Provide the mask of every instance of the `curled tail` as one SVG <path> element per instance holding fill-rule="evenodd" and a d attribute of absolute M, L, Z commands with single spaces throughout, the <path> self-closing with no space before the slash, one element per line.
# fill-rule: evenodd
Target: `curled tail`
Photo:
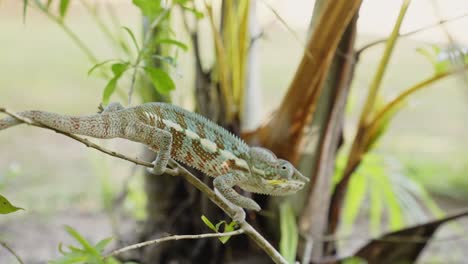
<path fill-rule="evenodd" d="M 41 111 L 26 111 L 18 113 L 18 115 L 29 119 L 33 121 L 58 130 L 68 133 L 89 136 L 99 138 L 113 138 L 118 136 L 119 132 L 116 128 L 120 127 L 115 122 L 119 122 L 117 117 L 112 113 L 91 115 L 76 117 Z M 12 117 L 7 117 L 0 120 L 0 130 L 24 123 Z"/>

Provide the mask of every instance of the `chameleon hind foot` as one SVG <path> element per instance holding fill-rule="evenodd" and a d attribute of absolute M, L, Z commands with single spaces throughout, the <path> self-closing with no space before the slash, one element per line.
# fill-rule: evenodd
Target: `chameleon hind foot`
<path fill-rule="evenodd" d="M 107 105 L 108 106 L 103 106 L 102 102 L 98 107 L 98 113 L 102 114 L 103 113 L 113 112 L 122 110 L 126 109 L 118 102 L 112 102 Z"/>

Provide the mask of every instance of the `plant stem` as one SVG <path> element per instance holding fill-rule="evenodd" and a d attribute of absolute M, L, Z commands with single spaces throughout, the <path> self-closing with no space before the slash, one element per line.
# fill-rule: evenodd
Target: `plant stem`
<path fill-rule="evenodd" d="M 3 247 L 13 255 L 20 264 L 24 264 L 24 263 L 17 253 L 8 245 L 4 241 L 0 241 L 0 245 Z"/>
<path fill-rule="evenodd" d="M 404 33 L 397 35 L 400 37 L 404 37 L 408 36 L 428 30 L 438 26 L 441 26 L 447 23 L 454 22 L 461 19 L 466 18 L 468 14 L 462 14 L 462 15 L 447 19 L 440 20 L 434 23 L 414 30 Z M 384 39 L 379 39 L 368 43 L 364 45 L 356 51 L 356 57 L 360 58 L 359 57 L 362 53 L 363 52 L 372 47 L 381 43 L 387 42 L 387 38 L 382 38 Z"/>
<path fill-rule="evenodd" d="M 377 113 L 373 119 L 369 124 L 369 135 L 378 127 L 380 123 L 387 113 L 393 111 L 396 106 L 400 103 L 404 101 L 407 97 L 420 90 L 427 87 L 431 84 L 446 77 L 450 76 L 464 70 L 468 70 L 468 65 L 465 65 L 462 69 L 458 69 L 453 71 L 450 71 L 435 75 L 416 84 L 412 86 L 400 94 L 395 98 L 388 103 Z"/>
<path fill-rule="evenodd" d="M 188 235 L 175 235 L 161 238 L 147 241 L 131 245 L 114 251 L 113 251 L 105 256 L 108 257 L 115 256 L 127 251 L 132 250 L 151 245 L 169 241 L 178 240 L 186 240 L 191 239 L 191 240 L 195 239 L 210 238 L 239 235 L 244 233 L 243 228 L 238 230 L 224 233 L 210 233 L 206 234 Z"/>
<path fill-rule="evenodd" d="M 374 107 L 381 83 L 387 68 L 391 56 L 397 40 L 399 35 L 399 30 L 411 0 L 405 0 L 402 5 L 397 20 L 395 24 L 385 47 L 384 53 L 382 57 L 378 66 L 377 71 L 372 82 L 370 86 L 369 91 L 366 102 L 362 111 L 360 122 L 359 126 L 366 124 L 368 118 L 371 114 Z"/>

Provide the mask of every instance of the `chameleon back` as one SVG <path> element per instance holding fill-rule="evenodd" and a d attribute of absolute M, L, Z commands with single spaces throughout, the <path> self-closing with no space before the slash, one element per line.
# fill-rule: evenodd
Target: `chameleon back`
<path fill-rule="evenodd" d="M 192 166 L 213 177 L 227 173 L 232 168 L 249 172 L 249 168 L 244 159 L 248 156 L 249 146 L 239 138 L 210 120 L 200 115 L 188 111 L 176 106 L 162 103 L 147 103 L 135 109 L 138 120 L 146 124 L 160 128 L 170 132 L 173 138 L 172 143 L 171 156 L 175 159 L 188 165 Z"/>

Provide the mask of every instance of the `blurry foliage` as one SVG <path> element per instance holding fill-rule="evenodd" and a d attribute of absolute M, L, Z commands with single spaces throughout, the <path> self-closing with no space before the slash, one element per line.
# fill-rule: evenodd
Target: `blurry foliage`
<path fill-rule="evenodd" d="M 102 254 L 106 246 L 111 242 L 112 238 L 104 239 L 93 245 L 74 229 L 70 226 L 66 226 L 65 229 L 70 236 L 76 240 L 80 244 L 81 248 L 74 246 L 68 246 L 69 251 L 65 251 L 62 244 L 59 245 L 59 251 L 63 256 L 56 260 L 53 260 L 48 263 L 52 264 L 72 264 L 76 263 L 103 264 L 117 264 L 121 263 L 113 258 L 106 259 Z"/>
<path fill-rule="evenodd" d="M 65 226 L 65 229 L 67 232 L 82 248 L 70 245 L 68 247 L 67 245 L 68 251 L 64 249 L 62 243 L 59 244 L 59 251 L 63 256 L 55 260 L 52 260 L 47 263 L 52 264 L 139 264 L 132 261 L 122 262 L 112 257 L 107 257 L 104 253 L 105 249 L 114 238 L 107 238 L 100 241 L 95 244 L 94 245 L 83 237 L 78 231 L 73 228 L 69 226 Z"/>
<path fill-rule="evenodd" d="M 285 200 L 280 206 L 280 214 L 279 212 L 280 220 L 280 234 L 281 236 L 279 248 L 280 248 L 280 252 L 289 263 L 294 264 L 296 260 L 296 255 L 299 237 L 298 228 L 296 222 L 296 218 L 293 207 L 291 203 Z"/>
<path fill-rule="evenodd" d="M 126 210 L 130 212 L 133 217 L 137 220 L 142 220 L 146 219 L 147 214 L 146 207 L 148 202 L 147 197 L 144 192 L 144 183 L 142 175 L 134 175 L 137 177 L 133 177 L 128 184 L 127 189 L 128 187 L 128 192 L 125 198 L 124 207 Z"/>
<path fill-rule="evenodd" d="M 425 208 L 428 208 L 433 215 L 441 216 L 442 212 L 420 183 L 407 176 L 404 169 L 398 160 L 385 156 L 374 151 L 366 154 L 360 166 L 353 175 L 350 181 L 344 204 L 342 224 L 346 232 L 350 232 L 353 225 L 356 223 L 358 215 L 364 210 L 368 211 L 369 215 L 369 227 L 373 235 L 380 233 L 382 230 L 381 224 L 387 222 L 389 230 L 395 230 L 402 227 L 406 224 L 426 219 Z M 335 183 L 338 182 L 345 166 L 345 155 L 338 155 L 334 179 Z"/>
<path fill-rule="evenodd" d="M 461 49 L 456 47 L 447 49 L 444 49 L 437 45 L 433 44 L 428 46 L 418 48 L 416 51 L 425 57 L 432 65 L 434 69 L 434 74 L 441 74 L 451 70 L 453 70 L 462 65 L 468 64 L 468 49 Z"/>
<path fill-rule="evenodd" d="M 8 167 L 4 172 L 0 172 L 0 191 L 2 191 L 10 182 L 12 180 L 23 173 L 22 167 L 17 163 L 11 163 Z"/>
<path fill-rule="evenodd" d="M 466 200 L 468 199 L 468 195 L 466 191 L 468 188 L 468 183 L 466 179 L 466 173 L 468 170 L 468 161 L 464 160 L 457 161 L 449 166 L 440 162 L 439 160 L 433 160 L 430 158 L 420 159 L 408 158 L 404 158 L 402 162 L 405 174 L 412 178 L 418 182 L 423 182 L 426 187 L 433 193 L 457 199 Z M 456 156 L 465 157 L 468 155 L 461 153 Z"/>

